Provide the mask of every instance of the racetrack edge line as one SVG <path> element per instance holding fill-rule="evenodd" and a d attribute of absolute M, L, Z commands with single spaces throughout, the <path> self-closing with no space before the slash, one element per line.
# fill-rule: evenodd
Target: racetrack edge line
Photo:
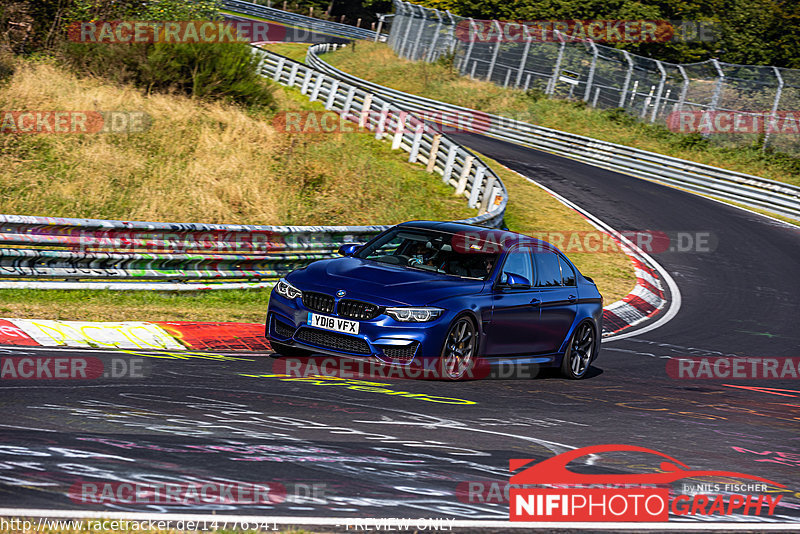
<path fill-rule="evenodd" d="M 518 172 L 508 169 L 545 191 L 563 204 L 577 211 L 582 215 L 593 225 L 600 230 L 608 232 L 625 243 L 630 248 L 644 259 L 650 265 L 657 270 L 667 284 L 671 297 L 668 301 L 668 309 L 655 321 L 632 331 L 614 334 L 603 338 L 603 342 L 619 340 L 648 332 L 661 327 L 675 317 L 680 309 L 682 301 L 680 291 L 676 283 L 663 266 L 662 266 L 629 239 L 600 219 L 564 197 L 533 179 Z"/>

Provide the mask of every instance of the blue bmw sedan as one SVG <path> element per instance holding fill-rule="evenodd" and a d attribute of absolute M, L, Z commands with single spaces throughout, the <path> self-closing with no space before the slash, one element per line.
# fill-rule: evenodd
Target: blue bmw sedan
<path fill-rule="evenodd" d="M 318 261 L 288 274 L 275 285 L 270 298 L 265 333 L 275 351 L 283 355 L 307 355 L 319 353 L 350 358 L 364 358 L 392 365 L 407 365 L 434 362 L 442 379 L 464 379 L 479 360 L 487 365 L 528 364 L 559 368 L 566 378 L 583 379 L 599 351 L 603 300 L 594 282 L 581 274 L 562 252 L 545 242 L 515 233 L 450 222 L 413 221 L 390 228 L 363 245 L 349 243 L 338 250 L 343 257 Z"/>

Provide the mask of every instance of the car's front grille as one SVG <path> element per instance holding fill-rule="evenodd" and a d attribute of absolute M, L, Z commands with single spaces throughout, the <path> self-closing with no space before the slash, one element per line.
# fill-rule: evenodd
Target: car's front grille
<path fill-rule="evenodd" d="M 354 300 L 340 300 L 338 304 L 337 311 L 338 315 L 352 319 L 359 320 L 371 320 L 381 314 L 381 308 L 375 304 Z"/>
<path fill-rule="evenodd" d="M 332 296 L 321 293 L 304 291 L 302 297 L 303 304 L 310 309 L 322 313 L 333 313 L 335 302 Z"/>
<path fill-rule="evenodd" d="M 295 337 L 299 341 L 320 347 L 332 349 L 349 353 L 362 354 L 370 354 L 371 352 L 368 343 L 363 339 L 351 336 L 304 327 L 300 329 Z"/>
<path fill-rule="evenodd" d="M 406 363 L 411 361 L 414 357 L 419 344 L 418 342 L 414 342 L 404 346 L 385 346 L 381 349 L 385 360 L 392 360 L 399 363 Z"/>
<path fill-rule="evenodd" d="M 291 338 L 294 334 L 295 328 L 290 326 L 283 322 L 273 317 L 273 329 L 275 333 L 279 336 L 287 338 Z"/>

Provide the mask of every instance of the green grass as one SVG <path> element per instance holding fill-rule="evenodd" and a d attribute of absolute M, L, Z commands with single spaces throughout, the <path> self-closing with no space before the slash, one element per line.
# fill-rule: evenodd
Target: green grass
<path fill-rule="evenodd" d="M 60 320 L 113 321 L 181 321 L 242 322 L 259 323 L 264 322 L 270 289 L 221 290 L 190 292 L 84 290 L 32 290 L 0 290 L 0 317 L 15 318 L 32 318 Z"/>
<path fill-rule="evenodd" d="M 299 62 L 305 62 L 306 53 L 309 46 L 309 44 L 299 43 L 270 43 L 262 46 L 267 50 L 282 55 Z"/>
<path fill-rule="evenodd" d="M 413 62 L 397 57 L 387 45 L 382 43 L 360 42 L 355 48 L 349 47 L 326 55 L 325 60 L 337 68 L 364 79 L 410 93 L 521 120 L 543 126 L 745 173 L 793 184 L 800 185 L 800 158 L 777 154 L 766 154 L 759 149 L 745 148 L 729 148 L 707 144 L 700 136 L 672 133 L 663 126 L 639 122 L 630 116 L 613 110 L 603 111 L 594 109 L 584 103 L 544 97 L 541 92 L 506 89 L 494 84 L 461 76 L 445 60 L 437 63 Z"/>

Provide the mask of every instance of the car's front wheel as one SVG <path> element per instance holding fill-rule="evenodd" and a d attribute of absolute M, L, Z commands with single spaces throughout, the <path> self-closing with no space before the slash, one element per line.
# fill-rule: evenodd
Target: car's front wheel
<path fill-rule="evenodd" d="M 439 368 L 442 379 L 449 380 L 459 380 L 465 377 L 474 365 L 478 342 L 477 329 L 474 322 L 468 316 L 462 316 L 452 323 L 448 331 L 439 361 Z"/>
<path fill-rule="evenodd" d="M 585 377 L 590 365 L 596 347 L 595 332 L 594 328 L 590 322 L 583 322 L 577 327 L 573 333 L 562 361 L 561 370 L 562 375 L 571 379 L 580 379 Z"/>

